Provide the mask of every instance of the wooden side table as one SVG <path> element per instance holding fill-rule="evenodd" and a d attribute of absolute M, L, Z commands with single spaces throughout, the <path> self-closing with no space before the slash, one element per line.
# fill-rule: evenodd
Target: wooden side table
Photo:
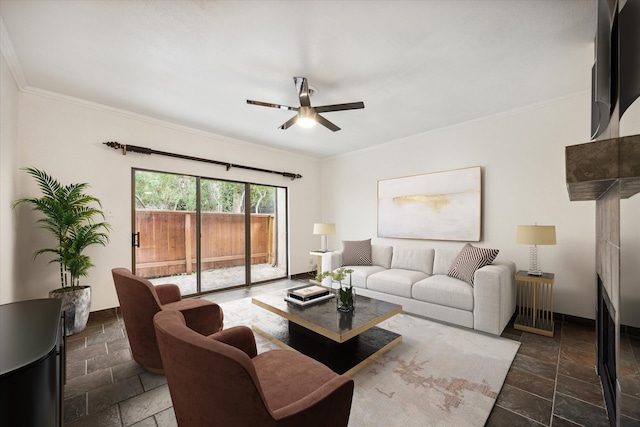
<path fill-rule="evenodd" d="M 528 275 L 526 271 L 521 270 L 516 273 L 515 278 L 517 289 L 517 296 L 516 305 L 518 306 L 516 318 L 514 324 L 515 329 L 526 331 L 546 336 L 553 337 L 554 331 L 553 308 L 553 294 L 554 274 L 550 273 L 544 273 L 540 276 Z"/>

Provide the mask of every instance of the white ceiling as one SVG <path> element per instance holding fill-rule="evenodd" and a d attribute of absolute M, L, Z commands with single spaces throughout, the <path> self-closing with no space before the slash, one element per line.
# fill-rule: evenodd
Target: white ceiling
<path fill-rule="evenodd" d="M 596 0 L 352 1 L 56 1 L 0 0 L 2 22 L 3 50 L 7 59 L 23 90 L 49 91 L 160 119 L 220 135 L 321 158 L 360 149 L 468 121 L 518 109 L 590 90 L 590 69 L 593 59 Z M 319 90 L 311 99 L 312 106 L 363 101 L 366 109 L 326 113 L 325 117 L 343 129 L 334 133 L 323 127 L 278 129 L 294 112 L 245 104 L 247 99 L 299 106 L 292 76 L 304 76 Z M 113 140 L 126 142 L 114 128 Z"/>

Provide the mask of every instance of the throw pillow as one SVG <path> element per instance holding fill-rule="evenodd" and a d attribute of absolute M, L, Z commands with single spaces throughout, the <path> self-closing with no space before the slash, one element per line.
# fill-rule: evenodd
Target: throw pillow
<path fill-rule="evenodd" d="M 492 263 L 498 254 L 499 250 L 493 249 L 475 247 L 468 243 L 461 249 L 461 250 L 453 262 L 447 274 L 452 277 L 462 280 L 473 286 L 474 284 L 474 275 L 475 271 L 487 265 Z"/>
<path fill-rule="evenodd" d="M 372 266 L 372 259 L 371 238 L 366 240 L 358 241 L 343 241 L 342 266 L 359 265 Z"/>

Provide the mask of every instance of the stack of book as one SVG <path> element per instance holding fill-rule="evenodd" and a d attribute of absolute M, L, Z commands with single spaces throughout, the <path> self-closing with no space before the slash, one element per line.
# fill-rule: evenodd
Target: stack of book
<path fill-rule="evenodd" d="M 313 303 L 323 301 L 332 298 L 334 295 L 329 288 L 317 285 L 291 289 L 287 293 L 286 300 L 295 304 L 303 306 Z"/>

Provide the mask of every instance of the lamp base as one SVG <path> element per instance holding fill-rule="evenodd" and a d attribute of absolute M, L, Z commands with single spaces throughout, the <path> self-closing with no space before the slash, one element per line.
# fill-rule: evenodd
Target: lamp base
<path fill-rule="evenodd" d="M 540 268 L 540 261 L 538 252 L 537 245 L 530 246 L 529 268 L 527 274 L 533 276 L 542 276 L 543 274 Z"/>
<path fill-rule="evenodd" d="M 328 245 L 328 236 L 326 235 L 322 235 L 321 238 L 321 248 L 320 252 L 329 252 Z"/>

